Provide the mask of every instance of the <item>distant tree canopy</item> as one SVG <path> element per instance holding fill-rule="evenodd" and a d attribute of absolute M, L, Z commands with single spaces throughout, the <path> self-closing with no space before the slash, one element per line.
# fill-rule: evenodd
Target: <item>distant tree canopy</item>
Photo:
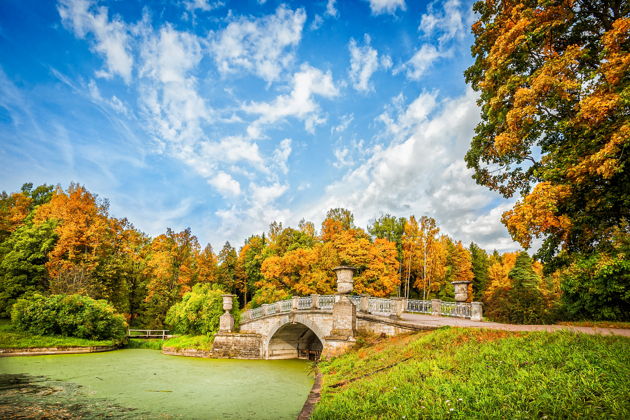
<path fill-rule="evenodd" d="M 239 249 L 226 242 L 216 255 L 210 243 L 202 248 L 190 228 L 178 232 L 170 229 L 152 238 L 135 229 L 127 220 L 110 217 L 107 203 L 78 184 L 72 184 L 66 189 L 26 184 L 20 192 L 0 195 L 0 229 L 3 234 L 0 244 L 0 317 L 7 317 L 17 301 L 39 295 L 79 295 L 106 301 L 132 325 L 148 328 L 162 328 L 167 324 L 181 332 L 211 334 L 221 313 L 220 295 L 225 292 L 236 295 L 236 307 L 254 307 L 293 296 L 336 293 L 336 277 L 332 269 L 340 264 L 356 267 L 354 292 L 383 297 L 404 296 L 414 299 L 433 299 L 454 300 L 453 281 L 471 281 L 469 300 L 483 300 L 486 312 L 496 319 L 524 322 L 528 320 L 551 321 L 562 298 L 563 313 L 572 318 L 628 319 L 628 237 L 623 229 L 617 229 L 608 251 L 577 258 L 566 268 L 545 276 L 542 264 L 525 254 L 489 252 L 472 243 L 467 249 L 462 242 L 442 234 L 437 221 L 427 216 L 405 218 L 383 215 L 373 221 L 366 230 L 357 226 L 350 211 L 342 208 L 332 209 L 317 230 L 314 223 L 302 220 L 296 228 L 272 221 L 267 232 L 250 236 Z"/>
<path fill-rule="evenodd" d="M 473 5 L 480 18 L 473 26 L 475 40 L 472 50 L 475 62 L 465 73 L 467 80 L 480 95 L 481 119 L 466 157 L 467 165 L 474 170 L 475 181 L 509 197 L 518 191 L 522 197 L 513 208 L 503 214 L 503 221 L 514 239 L 527 249 L 535 236 L 545 240 L 539 255 L 548 262 L 562 249 L 571 253 L 588 253 L 607 246 L 613 231 L 624 224 L 630 217 L 630 177 L 628 148 L 630 137 L 630 2 L 615 0 L 530 0 L 506 1 L 484 0 Z"/>

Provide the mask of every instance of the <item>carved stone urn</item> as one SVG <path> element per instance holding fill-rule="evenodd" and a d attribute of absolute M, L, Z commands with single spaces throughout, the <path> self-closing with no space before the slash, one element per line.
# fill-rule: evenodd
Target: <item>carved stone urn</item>
<path fill-rule="evenodd" d="M 353 290 L 353 275 L 355 271 L 355 268 L 350 266 L 340 266 L 333 268 L 337 276 L 337 290 L 338 294 L 346 295 L 351 293 Z"/>
<path fill-rule="evenodd" d="M 466 302 L 468 298 L 468 285 L 472 282 L 468 281 L 456 281 L 451 283 L 454 285 L 455 301 L 458 302 Z"/>

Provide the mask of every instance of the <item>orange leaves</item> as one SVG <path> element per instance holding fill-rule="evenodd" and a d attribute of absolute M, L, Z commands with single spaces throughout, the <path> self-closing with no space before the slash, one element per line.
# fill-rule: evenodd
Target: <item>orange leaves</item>
<path fill-rule="evenodd" d="M 571 188 L 565 185 L 554 185 L 549 182 L 541 182 L 521 201 L 516 204 L 513 209 L 504 213 L 502 219 L 513 239 L 521 244 L 525 249 L 529 247 L 533 236 L 538 237 L 544 233 L 553 233 L 565 236 L 571 226 L 571 220 L 565 215 L 559 214 L 558 205 L 571 194 Z"/>
<path fill-rule="evenodd" d="M 601 39 L 605 49 L 605 61 L 602 65 L 602 71 L 608 83 L 612 85 L 616 85 L 620 84 L 623 78 L 626 77 L 630 69 L 630 55 L 628 51 L 623 49 L 623 45 L 628 45 L 628 39 L 630 36 L 630 18 L 626 17 L 615 20 L 612 30 L 607 31 Z"/>
<path fill-rule="evenodd" d="M 58 188 L 49 202 L 38 207 L 33 218 L 36 223 L 49 219 L 59 220 L 56 230 L 58 237 L 56 245 L 49 254 L 49 260 L 46 265 L 51 278 L 55 278 L 78 265 L 89 271 L 93 270 L 97 264 L 99 246 L 111 238 L 109 234 L 110 224 L 105 206 L 97 203 L 95 196 L 80 185 L 71 184 L 67 193 Z"/>

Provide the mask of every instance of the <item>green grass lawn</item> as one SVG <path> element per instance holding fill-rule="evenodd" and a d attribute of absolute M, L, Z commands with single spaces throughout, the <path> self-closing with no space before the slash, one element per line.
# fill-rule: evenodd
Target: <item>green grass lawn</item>
<path fill-rule="evenodd" d="M 190 349 L 207 350 L 211 350 L 214 337 L 212 336 L 201 335 L 197 336 L 182 335 L 165 340 L 162 345 L 164 347 L 172 347 L 178 349 Z"/>
<path fill-rule="evenodd" d="M 513 419 L 594 418 L 630 418 L 630 338 L 610 336 L 595 336 L 565 332 L 543 332 L 519 333 L 489 330 L 445 328 L 436 331 L 393 338 L 351 352 L 320 364 L 324 379 L 322 397 L 313 414 L 313 419 L 336 419 L 497 418 Z"/>
<path fill-rule="evenodd" d="M 44 336 L 34 335 L 14 330 L 9 320 L 0 320 L 0 348 L 23 348 L 46 347 L 79 347 L 102 346 L 110 346 L 115 344 L 112 340 L 91 340 L 72 337 L 56 336 Z"/>

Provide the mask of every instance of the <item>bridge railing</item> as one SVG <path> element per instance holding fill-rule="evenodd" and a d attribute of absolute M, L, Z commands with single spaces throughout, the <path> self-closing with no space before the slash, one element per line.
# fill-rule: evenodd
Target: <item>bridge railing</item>
<path fill-rule="evenodd" d="M 164 339 L 165 338 L 170 337 L 169 330 L 160 330 L 138 329 L 127 329 L 127 336 L 130 338 L 160 338 Z"/>
<path fill-rule="evenodd" d="M 403 312 L 438 315 L 481 320 L 481 304 L 475 302 L 469 303 L 446 302 L 439 300 L 418 300 L 398 298 L 393 299 L 351 295 L 347 297 L 360 311 L 378 315 L 395 315 L 400 316 Z M 313 295 L 305 297 L 296 297 L 271 304 L 265 304 L 255 309 L 244 311 L 241 315 L 242 322 L 246 322 L 266 316 L 294 311 L 316 309 L 328 311 L 332 310 L 336 297 L 335 295 Z"/>
<path fill-rule="evenodd" d="M 407 299 L 407 306 L 405 309 L 406 312 L 415 313 L 432 314 L 432 304 L 430 300 L 419 300 Z"/>

